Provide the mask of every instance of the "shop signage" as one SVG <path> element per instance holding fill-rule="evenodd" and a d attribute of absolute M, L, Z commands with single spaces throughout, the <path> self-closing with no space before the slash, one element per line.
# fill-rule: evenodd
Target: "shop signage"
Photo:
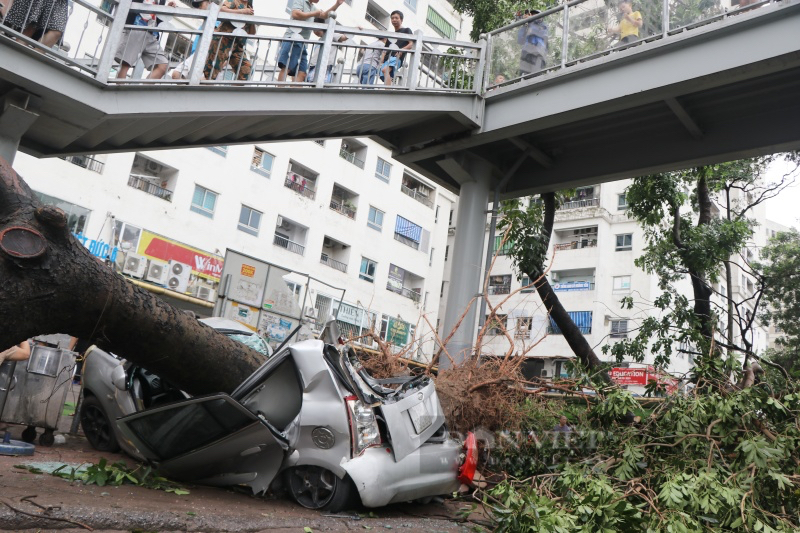
<path fill-rule="evenodd" d="M 167 262 L 173 260 L 191 265 L 194 273 L 201 277 L 219 282 L 224 262 L 223 258 L 157 234 L 143 230 L 141 236 L 137 252 L 151 259 L 156 259 Z"/>
<path fill-rule="evenodd" d="M 641 368 L 612 368 L 610 372 L 610 376 L 613 381 L 620 385 L 639 385 L 643 386 L 647 384 L 648 377 L 648 373 L 647 369 Z"/>
<path fill-rule="evenodd" d="M 390 318 L 388 322 L 387 341 L 397 346 L 405 345 L 408 341 L 409 331 L 409 324 L 400 320 Z"/>

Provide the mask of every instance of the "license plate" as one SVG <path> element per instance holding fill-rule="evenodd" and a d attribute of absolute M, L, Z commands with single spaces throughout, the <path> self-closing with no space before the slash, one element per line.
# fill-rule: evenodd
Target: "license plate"
<path fill-rule="evenodd" d="M 419 434 L 421 433 L 431 426 L 433 421 L 431 416 L 429 414 L 423 402 L 415 405 L 408 409 L 408 412 L 411 418 L 412 424 L 416 433 Z"/>

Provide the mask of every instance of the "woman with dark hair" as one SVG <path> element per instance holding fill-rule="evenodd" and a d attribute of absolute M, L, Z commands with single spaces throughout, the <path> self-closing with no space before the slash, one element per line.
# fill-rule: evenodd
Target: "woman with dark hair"
<path fill-rule="evenodd" d="M 60 40 L 66 27 L 68 16 L 68 0 L 15 0 L 6 15 L 3 24 L 22 32 L 25 36 L 33 38 L 37 31 L 44 32 L 39 41 L 45 46 L 50 48 Z"/>

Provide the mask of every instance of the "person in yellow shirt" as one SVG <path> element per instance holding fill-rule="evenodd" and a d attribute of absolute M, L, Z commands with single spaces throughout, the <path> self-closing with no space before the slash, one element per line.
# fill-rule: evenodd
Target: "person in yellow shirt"
<path fill-rule="evenodd" d="M 609 29 L 609 34 L 619 34 L 619 44 L 624 44 L 636 41 L 639 37 L 639 29 L 643 24 L 642 14 L 638 11 L 633 11 L 630 0 L 622 0 L 619 4 L 619 8 L 622 15 L 618 25 Z"/>

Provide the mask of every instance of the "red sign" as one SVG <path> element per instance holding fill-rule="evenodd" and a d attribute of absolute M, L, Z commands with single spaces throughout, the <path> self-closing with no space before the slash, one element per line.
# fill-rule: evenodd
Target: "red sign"
<path fill-rule="evenodd" d="M 191 265 L 192 269 L 197 275 L 219 282 L 224 262 L 223 258 L 148 231 L 143 230 L 138 249 L 138 253 L 154 259 L 166 261 L 174 260 Z"/>
<path fill-rule="evenodd" d="M 647 369 L 641 368 L 612 368 L 610 374 L 611 379 L 619 385 L 641 385 L 643 386 L 647 384 L 648 377 L 648 373 Z"/>

